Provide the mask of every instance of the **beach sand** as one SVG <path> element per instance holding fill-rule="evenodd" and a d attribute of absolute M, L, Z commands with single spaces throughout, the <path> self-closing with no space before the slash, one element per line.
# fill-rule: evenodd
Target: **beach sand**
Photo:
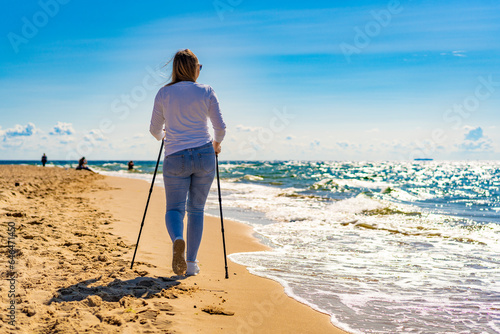
<path fill-rule="evenodd" d="M 276 282 L 250 274 L 247 269 L 228 260 L 229 279 L 224 278 L 224 261 L 219 218 L 206 217 L 204 235 L 198 257 L 201 273 L 193 277 L 176 277 L 171 269 L 172 245 L 164 225 L 165 197 L 163 188 L 155 187 L 150 203 L 133 270 L 130 265 L 150 185 L 146 181 L 102 176 L 85 171 L 27 166 L 0 166 L 0 189 L 1 267 L 0 298 L 2 306 L 0 333 L 266 333 L 347 333 L 332 326 L 328 316 L 286 296 L 282 287 Z M 252 236 L 252 229 L 247 225 L 225 220 L 227 254 L 268 249 Z M 15 227 L 15 264 L 11 271 L 9 265 L 8 226 Z M 8 324 L 10 320 L 7 308 L 12 299 L 9 295 L 11 289 L 15 289 L 16 301 L 15 326 Z M 17 277 L 12 287 L 7 279 Z"/>

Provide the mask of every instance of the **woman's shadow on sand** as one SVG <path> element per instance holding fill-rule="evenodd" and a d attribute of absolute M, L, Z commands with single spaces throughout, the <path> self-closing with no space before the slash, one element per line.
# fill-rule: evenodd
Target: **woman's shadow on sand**
<path fill-rule="evenodd" d="M 125 280 L 116 279 L 107 284 L 99 285 L 94 284 L 102 280 L 102 276 L 98 278 L 86 280 L 70 286 L 58 289 L 53 297 L 46 304 L 76 301 L 81 301 L 90 296 L 99 296 L 103 301 L 112 302 L 119 302 L 123 297 L 128 296 L 145 299 L 159 297 L 172 298 L 176 298 L 176 294 L 173 288 L 179 285 L 181 280 L 187 278 L 183 276 L 161 277 L 137 277 L 133 279 Z"/>

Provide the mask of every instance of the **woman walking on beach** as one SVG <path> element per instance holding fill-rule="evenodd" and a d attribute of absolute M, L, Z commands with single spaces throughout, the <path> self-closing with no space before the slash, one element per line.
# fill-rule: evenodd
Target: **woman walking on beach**
<path fill-rule="evenodd" d="M 196 82 L 202 67 L 194 53 L 188 49 L 177 52 L 173 59 L 173 65 L 171 82 L 160 89 L 156 96 L 151 121 L 150 132 L 158 140 L 164 139 L 165 153 L 163 172 L 166 196 L 166 212 L 165 219 L 168 232 L 173 243 L 173 253 L 172 268 L 176 275 L 197 275 L 199 271 L 196 258 L 202 237 L 205 202 L 215 174 L 215 155 L 221 152 L 221 143 L 225 135 L 225 124 L 222 118 L 217 97 L 212 87 Z M 187 227 L 187 249 L 185 257 L 186 244 L 183 234 L 184 225 L 183 221 L 186 210 L 188 214 Z M 211 120 L 215 135 L 213 140 L 208 131 L 207 119 Z"/>

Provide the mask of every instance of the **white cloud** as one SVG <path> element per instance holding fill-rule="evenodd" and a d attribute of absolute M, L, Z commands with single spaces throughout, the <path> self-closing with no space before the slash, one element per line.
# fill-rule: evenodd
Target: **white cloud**
<path fill-rule="evenodd" d="M 59 142 L 61 144 L 65 145 L 75 141 L 75 138 L 71 136 L 67 136 L 65 137 L 60 139 Z"/>
<path fill-rule="evenodd" d="M 20 148 L 23 144 L 24 143 L 22 140 L 8 139 L 6 138 L 8 137 L 4 137 L 3 141 L 0 144 L 0 149 L 15 149 Z"/>
<path fill-rule="evenodd" d="M 71 123 L 67 123 L 61 122 L 58 121 L 57 123 L 49 133 L 51 135 L 71 135 L 75 133 L 75 131 L 73 128 Z"/>
<path fill-rule="evenodd" d="M 10 128 L 3 130 L 0 127 L 0 149 L 4 150 L 7 149 L 18 150 L 23 147 L 25 147 L 26 142 L 35 137 L 36 134 L 40 132 L 33 123 L 29 122 L 25 126 L 17 124 L 12 128 Z"/>
<path fill-rule="evenodd" d="M 458 50 L 456 51 L 452 51 L 452 55 L 458 57 L 467 57 L 467 54 L 466 56 L 465 51 Z"/>
<path fill-rule="evenodd" d="M 311 148 L 315 148 L 320 146 L 320 142 L 319 140 L 315 140 L 311 142 L 310 145 Z"/>
<path fill-rule="evenodd" d="M 5 130 L 0 130 L 0 136 L 5 137 L 3 138 L 26 136 L 31 136 L 36 133 L 38 132 L 38 130 L 34 124 L 30 122 L 25 126 L 24 126 L 17 124 L 14 128 L 10 128 Z"/>
<path fill-rule="evenodd" d="M 479 127 L 469 130 L 469 132 L 465 134 L 465 140 L 477 141 L 478 140 L 484 137 L 483 131 L 481 127 Z"/>
<path fill-rule="evenodd" d="M 491 139 L 483 133 L 483 129 L 480 127 L 473 128 L 467 127 L 465 128 L 468 132 L 464 136 L 464 140 L 459 146 L 460 149 L 466 151 L 489 151 L 493 150 L 493 143 Z"/>
<path fill-rule="evenodd" d="M 244 132 L 253 132 L 261 130 L 263 128 L 257 127 L 253 127 L 242 125 L 237 125 L 236 128 L 237 131 Z"/>
<path fill-rule="evenodd" d="M 335 143 L 338 144 L 336 145 L 343 149 L 345 149 L 349 147 L 349 143 L 345 141 L 342 141 L 340 142 Z"/>
<path fill-rule="evenodd" d="M 459 148 L 465 151 L 491 151 L 493 148 L 491 139 L 487 138 L 485 138 L 475 141 L 467 140 L 460 144 Z"/>
<path fill-rule="evenodd" d="M 90 142 L 101 141 L 101 142 L 107 139 L 108 138 L 104 136 L 100 130 L 94 130 L 96 129 L 89 131 L 89 133 L 83 136 L 83 139 Z"/>

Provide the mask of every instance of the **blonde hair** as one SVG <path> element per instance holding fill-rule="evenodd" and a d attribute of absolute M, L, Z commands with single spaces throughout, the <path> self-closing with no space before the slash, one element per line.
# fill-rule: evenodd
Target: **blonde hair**
<path fill-rule="evenodd" d="M 198 63 L 198 59 L 192 51 L 188 49 L 184 49 L 177 52 L 173 58 L 172 74 L 171 77 L 171 82 L 166 85 L 168 86 L 172 85 L 181 81 L 189 81 L 196 82 L 196 76 Z M 172 60 L 171 60 L 165 65 L 168 65 Z"/>

